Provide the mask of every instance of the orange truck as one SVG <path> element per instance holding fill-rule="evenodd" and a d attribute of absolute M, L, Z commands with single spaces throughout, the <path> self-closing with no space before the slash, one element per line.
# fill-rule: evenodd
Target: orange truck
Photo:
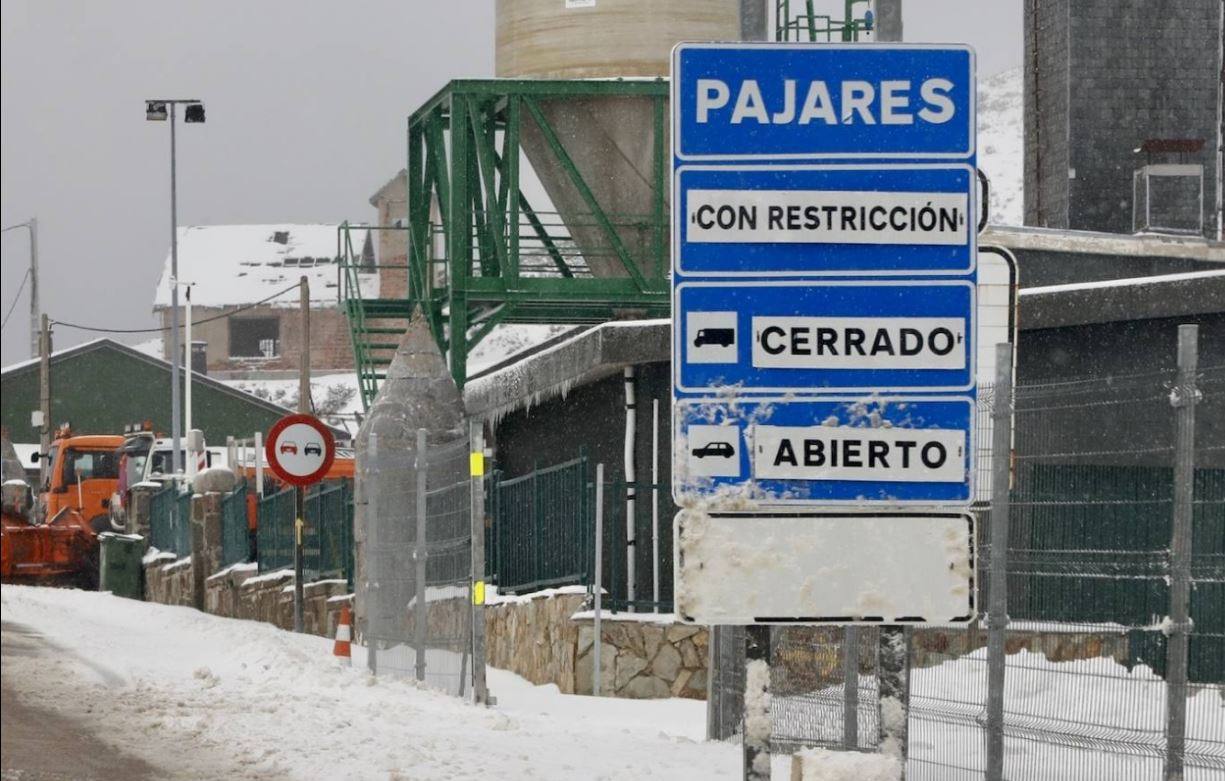
<path fill-rule="evenodd" d="M 88 435 L 74 436 L 68 427 L 64 425 L 50 447 L 47 458 L 50 462 L 41 491 L 42 517 L 50 521 L 66 508 L 71 508 L 84 517 L 95 534 L 111 529 L 109 506 L 119 482 L 119 449 L 124 443 L 124 437 L 116 435 Z"/>
<path fill-rule="evenodd" d="M 4 447 L 5 477 L 3 488 L 3 523 L 0 529 L 0 579 L 7 582 L 76 585 L 89 588 L 96 585 L 98 562 L 97 533 L 110 528 L 108 506 L 118 481 L 116 449 L 124 439 L 117 436 L 73 436 L 68 428 L 63 427 L 50 449 L 47 477 L 37 504 L 25 480 L 17 478 L 7 463 L 16 456 L 7 440 Z"/>

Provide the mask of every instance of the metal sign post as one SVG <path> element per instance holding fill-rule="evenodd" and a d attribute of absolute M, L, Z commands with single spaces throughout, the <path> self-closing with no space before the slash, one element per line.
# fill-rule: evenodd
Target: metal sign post
<path fill-rule="evenodd" d="M 306 487 L 322 480 L 335 460 L 335 443 L 330 429 L 314 416 L 300 413 L 283 417 L 274 424 L 267 434 L 264 454 L 272 471 L 285 482 L 295 486 L 294 555 L 294 630 L 300 632 L 304 630 L 304 575 L 305 495 Z"/>
<path fill-rule="evenodd" d="M 672 206 L 674 500 L 681 508 L 675 521 L 677 614 L 685 621 L 749 625 L 745 699 L 745 778 L 769 778 L 769 715 L 752 710 L 768 697 L 768 623 L 909 625 L 973 620 L 974 518 L 965 511 L 973 497 L 978 228 L 974 52 L 964 45 L 679 44 L 673 51 L 671 97 L 674 166 Z M 886 629 L 891 717 L 886 733 L 905 755 L 905 629 Z M 726 559 L 728 549 L 772 562 L 750 570 Z"/>

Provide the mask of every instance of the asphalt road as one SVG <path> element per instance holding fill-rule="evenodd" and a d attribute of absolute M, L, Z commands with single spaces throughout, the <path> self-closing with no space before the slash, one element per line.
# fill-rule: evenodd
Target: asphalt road
<path fill-rule="evenodd" d="M 42 704 L 46 697 L 22 687 L 24 683 L 10 674 L 11 664 L 0 664 L 0 777 L 5 781 L 141 781 L 158 778 L 161 774 L 141 760 L 122 753 L 99 738 L 111 725 L 104 724 L 104 714 L 87 721 L 71 719 Z M 18 657 L 49 658 L 53 655 L 68 653 L 50 643 L 31 626 L 0 621 L 0 659 L 9 660 Z"/>

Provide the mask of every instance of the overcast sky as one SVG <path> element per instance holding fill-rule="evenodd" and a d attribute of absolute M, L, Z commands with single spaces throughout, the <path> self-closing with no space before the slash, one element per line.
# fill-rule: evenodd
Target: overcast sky
<path fill-rule="evenodd" d="M 3 0 L 0 48 L 0 217 L 5 227 L 38 216 L 43 309 L 55 319 L 116 328 L 149 327 L 152 296 L 169 243 L 169 141 L 167 124 L 145 122 L 143 100 L 148 97 L 202 98 L 207 108 L 207 124 L 179 126 L 179 224 L 371 221 L 367 198 L 405 163 L 404 117 L 450 78 L 493 74 L 493 1 L 379 0 L 339 3 L 274 0 L 119 1 Z M 980 75 L 986 76 L 1021 64 L 1021 0 L 909 0 L 904 18 L 907 41 L 969 42 L 978 50 Z M 27 233 L 17 230 L 2 235 L 2 307 L 7 313 L 28 264 Z M 2 333 L 2 364 L 28 357 L 28 288 Z M 55 334 L 58 349 L 96 336 L 60 327 Z"/>

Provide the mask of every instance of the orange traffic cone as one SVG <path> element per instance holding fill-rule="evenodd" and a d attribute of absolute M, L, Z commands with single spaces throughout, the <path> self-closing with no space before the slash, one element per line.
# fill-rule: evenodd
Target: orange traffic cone
<path fill-rule="evenodd" d="M 351 666 L 351 617 L 350 608 L 346 603 L 342 609 L 337 627 L 333 655 L 345 666 Z"/>

